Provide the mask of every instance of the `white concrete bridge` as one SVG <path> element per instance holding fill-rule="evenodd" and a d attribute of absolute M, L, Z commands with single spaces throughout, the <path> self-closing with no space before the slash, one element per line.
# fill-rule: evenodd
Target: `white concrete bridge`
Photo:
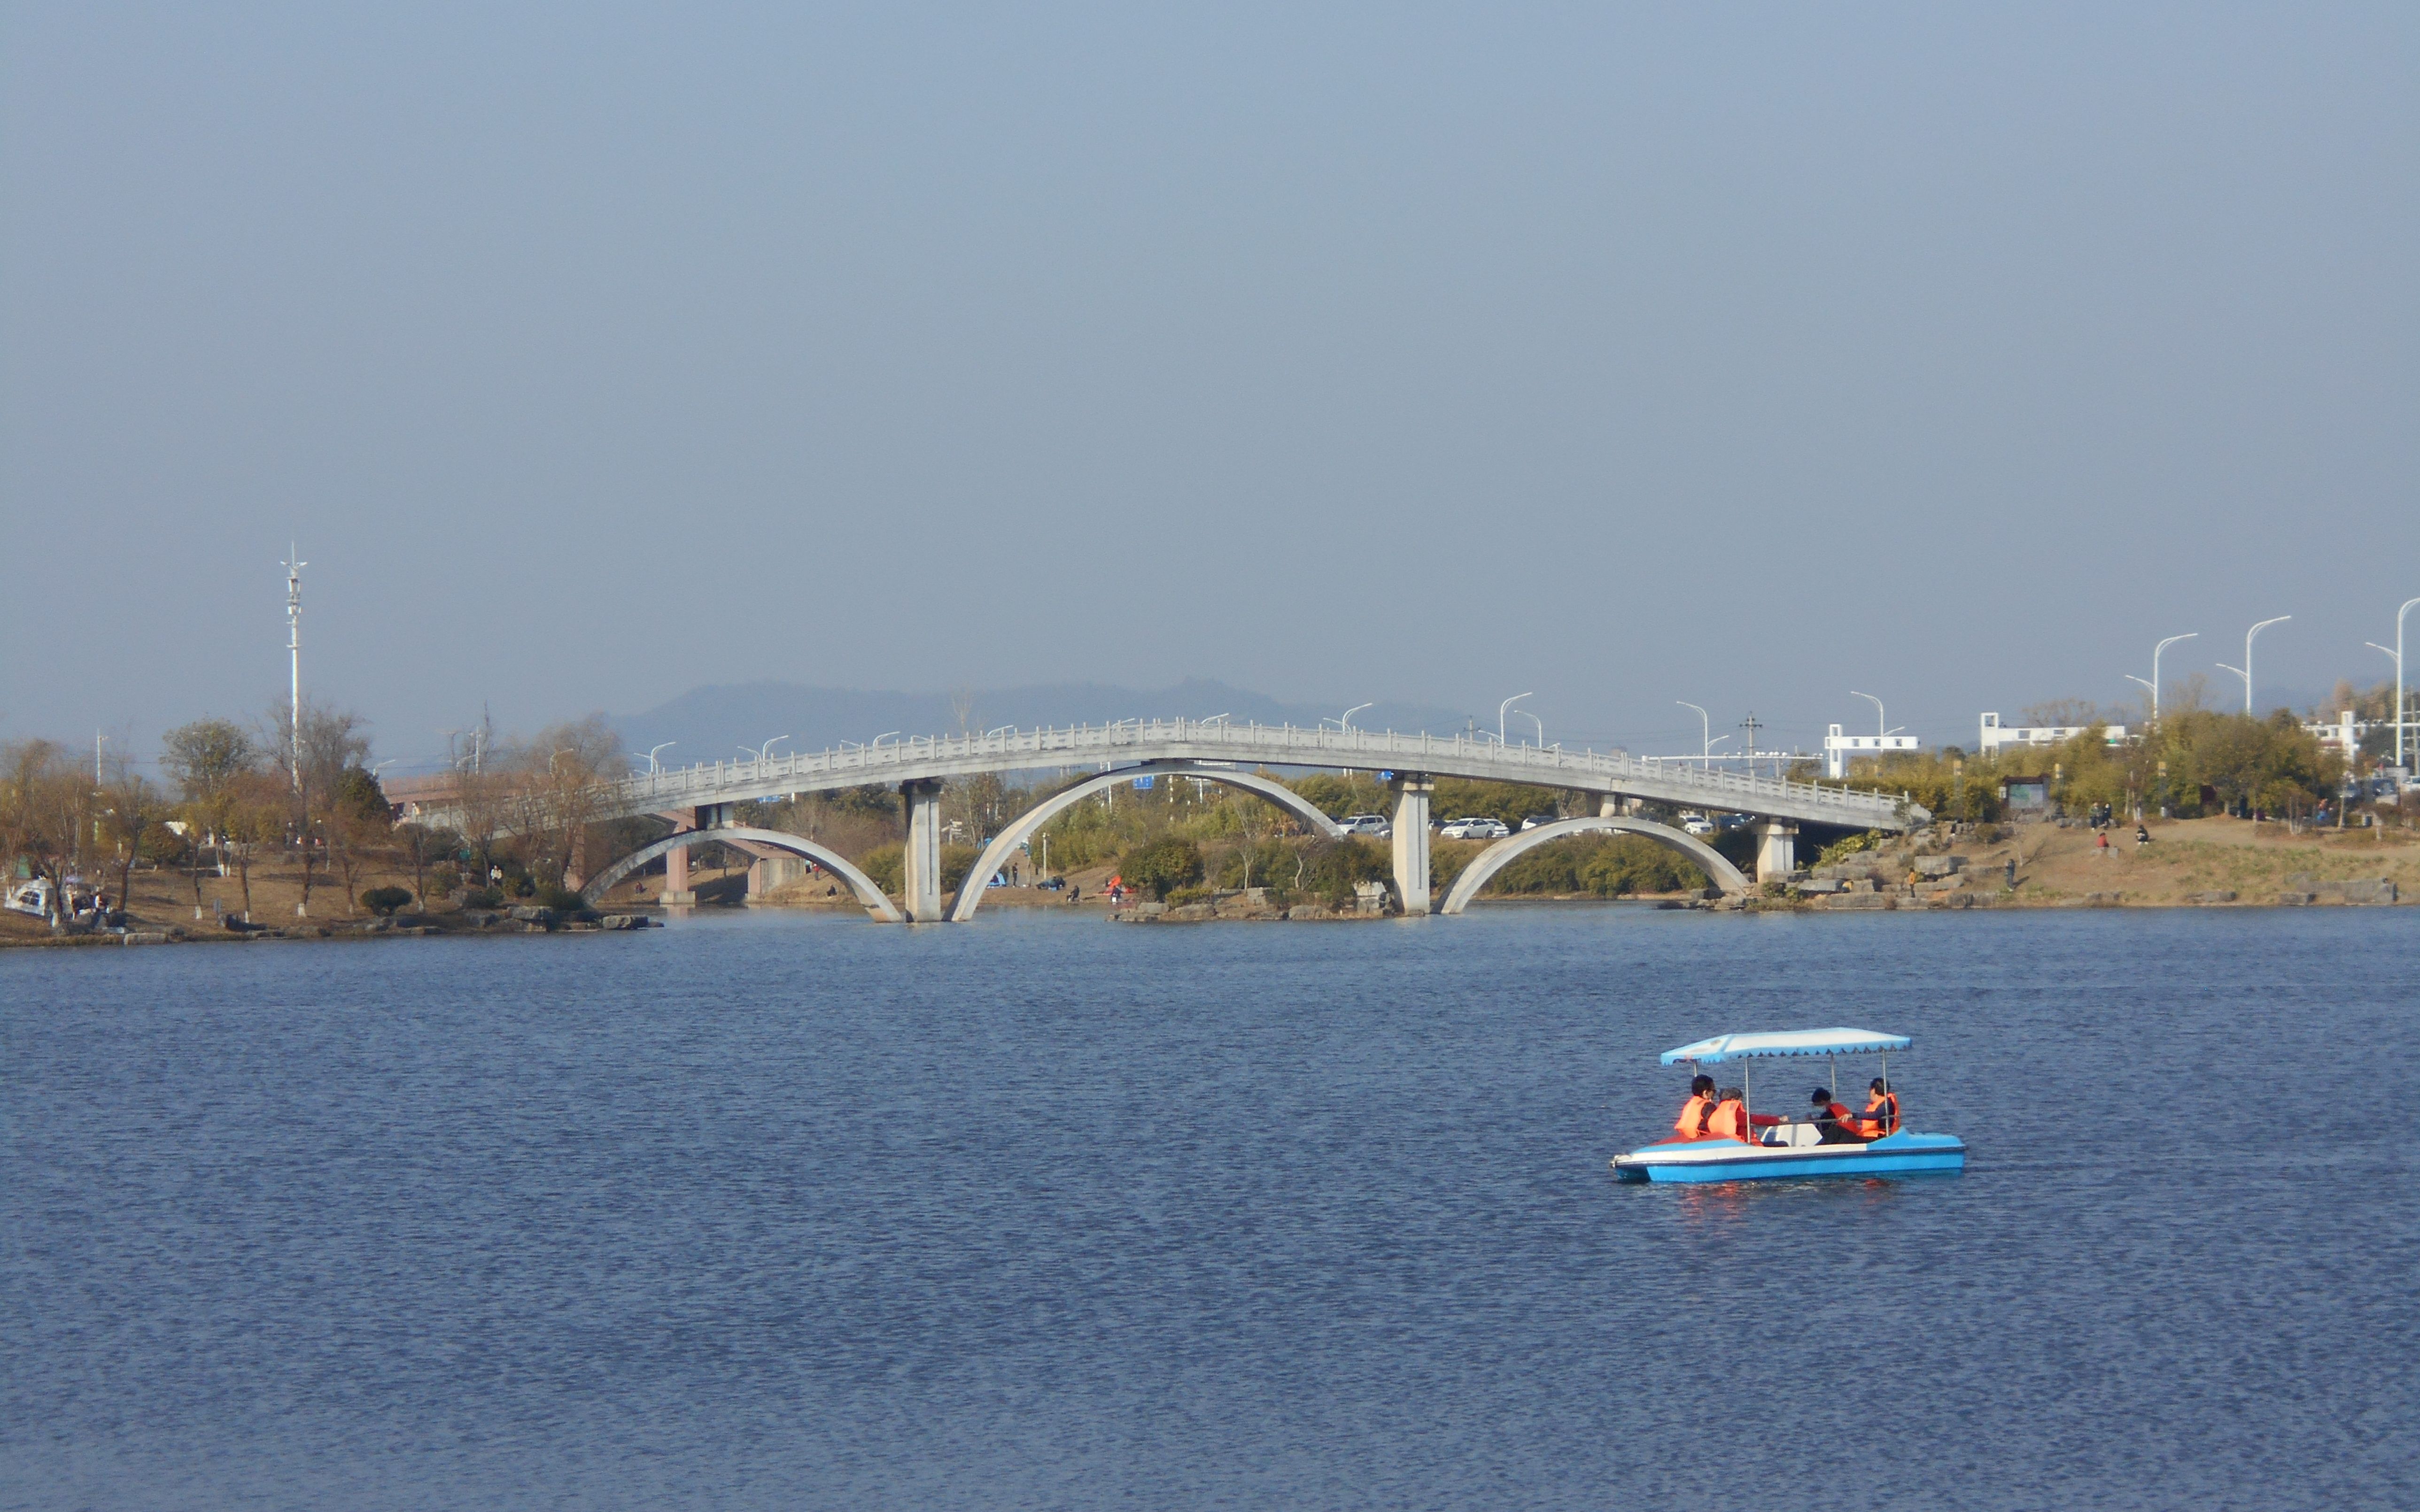
<path fill-rule="evenodd" d="M 594 896 L 659 855 L 668 860 L 667 897 L 685 890 L 687 848 L 724 838 L 747 850 L 783 850 L 816 860 L 848 881 L 876 918 L 942 920 L 939 800 L 943 780 L 984 774 L 1084 766 L 1106 768 L 1053 795 L 992 838 L 970 877 L 986 879 L 1047 820 L 1084 795 L 1151 772 L 1234 785 L 1275 802 L 1318 832 L 1337 834 L 1334 822 L 1289 788 L 1256 775 L 1253 768 L 1344 769 L 1378 773 L 1392 791 L 1393 867 L 1396 894 L 1406 914 L 1429 913 L 1430 795 L 1438 776 L 1537 785 L 1599 795 L 1602 818 L 1551 825 L 1557 834 L 1604 828 L 1643 834 L 1682 850 L 1729 891 L 1746 887 L 1743 873 L 1692 836 L 1622 812 L 1638 800 L 1756 816 L 1760 878 L 1790 871 L 1799 823 L 1898 830 L 1931 821 L 1928 811 L 1902 799 L 1558 746 L 1508 745 L 1488 737 L 1238 724 L 1225 720 L 1136 720 L 1120 723 L 915 738 L 636 775 L 591 792 L 583 808 L 592 822 L 655 813 L 674 821 L 676 832 L 598 873 L 587 885 Z M 874 784 L 898 788 L 908 828 L 903 905 L 895 907 L 853 863 L 805 838 L 734 825 L 731 809 L 740 803 Z M 1441 910 L 1454 913 L 1504 862 L 1547 837 L 1539 829 L 1499 842 L 1467 867 Z M 442 802 L 422 806 L 424 822 L 460 827 L 459 810 Z M 971 918 L 984 889 L 977 879 L 946 917 Z"/>

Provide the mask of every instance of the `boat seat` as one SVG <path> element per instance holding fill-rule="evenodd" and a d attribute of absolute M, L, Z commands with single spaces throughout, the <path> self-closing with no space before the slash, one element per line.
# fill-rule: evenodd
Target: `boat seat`
<path fill-rule="evenodd" d="M 1761 1131 L 1761 1143 L 1768 1147 L 1798 1148 L 1814 1146 L 1820 1143 L 1820 1131 L 1813 1123 L 1796 1123 L 1776 1126 Z"/>

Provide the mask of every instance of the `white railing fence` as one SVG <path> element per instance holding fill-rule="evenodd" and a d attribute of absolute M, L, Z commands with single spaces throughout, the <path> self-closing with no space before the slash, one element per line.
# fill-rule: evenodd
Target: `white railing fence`
<path fill-rule="evenodd" d="M 1751 811 L 1762 804 L 1837 810 L 1844 823 L 1894 821 L 1903 798 L 1730 771 L 1676 768 L 1650 758 L 1516 743 L 1462 733 L 1448 736 L 1185 719 L 1137 719 L 1106 724 L 1051 727 L 954 736 L 918 736 L 872 747 L 848 742 L 821 750 L 636 774 L 614 783 L 606 806 L 636 811 L 670 804 L 737 800 L 749 792 L 780 792 L 783 779 L 799 779 L 824 786 L 844 776 L 873 781 L 915 775 L 915 769 L 958 764 L 1013 769 L 1102 761 L 1140 747 L 1187 746 L 1186 755 L 1293 765 L 1430 770 L 1555 785 L 1557 777 L 1677 790 L 1683 800 Z"/>

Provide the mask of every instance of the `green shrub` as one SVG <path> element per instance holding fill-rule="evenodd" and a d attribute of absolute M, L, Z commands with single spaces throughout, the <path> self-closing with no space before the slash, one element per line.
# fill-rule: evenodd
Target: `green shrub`
<path fill-rule="evenodd" d="M 496 888 L 480 887 L 466 890 L 461 897 L 461 907 L 468 909 L 494 909 L 503 906 L 504 897 Z"/>
<path fill-rule="evenodd" d="M 944 893 L 954 891 L 963 886 L 980 856 L 978 847 L 960 845 L 944 845 L 941 849 L 941 887 Z M 980 879 L 978 886 L 987 886 L 988 877 Z"/>
<path fill-rule="evenodd" d="M 1121 860 L 1121 871 L 1128 884 L 1150 890 L 1156 898 L 1164 901 L 1172 889 L 1199 883 L 1204 875 L 1204 864 L 1199 848 L 1187 840 L 1171 836 L 1154 841 L 1128 854 Z"/>
<path fill-rule="evenodd" d="M 1334 841 L 1313 841 L 1303 847 L 1298 856 L 1302 887 L 1335 906 L 1347 906 L 1354 901 L 1357 883 L 1388 880 L 1391 873 L 1391 858 L 1388 850 L 1362 837 L 1347 837 Z"/>
<path fill-rule="evenodd" d="M 1218 857 L 1215 879 L 1218 887 L 1231 889 L 1248 887 L 1268 887 L 1289 885 L 1295 872 L 1294 851 L 1282 841 L 1270 838 L 1251 844 L 1238 843 L 1225 850 Z"/>
<path fill-rule="evenodd" d="M 562 912 L 580 912 L 587 906 L 585 898 L 578 891 L 555 883 L 551 882 L 540 885 L 535 889 L 533 896 L 537 905 Z"/>
<path fill-rule="evenodd" d="M 1297 793 L 1333 818 L 1358 812 L 1391 813 L 1394 795 L 1372 776 L 1319 773 L 1305 777 L 1289 784 Z"/>
<path fill-rule="evenodd" d="M 360 896 L 361 903 L 374 914 L 389 918 L 411 902 L 412 895 L 409 889 L 398 887 L 380 887 L 365 890 Z"/>
<path fill-rule="evenodd" d="M 460 884 L 461 879 L 458 872 L 450 868 L 440 868 L 428 873 L 426 885 L 426 893 L 427 897 L 442 900 L 449 896 Z"/>
<path fill-rule="evenodd" d="M 904 869 L 905 848 L 903 844 L 894 843 L 878 847 L 857 858 L 858 865 L 876 886 L 886 893 L 898 894 L 904 890 Z"/>
<path fill-rule="evenodd" d="M 1213 898 L 1212 889 L 1199 886 L 1179 887 L 1171 890 L 1167 896 L 1167 902 L 1179 906 L 1195 903 L 1211 902 Z"/>
<path fill-rule="evenodd" d="M 1884 837 L 1880 831 L 1869 830 L 1849 836 L 1823 849 L 1818 855 L 1814 864 L 1820 866 L 1833 865 L 1852 856 L 1876 847 L 1882 843 Z"/>
<path fill-rule="evenodd" d="M 1499 894 L 1589 894 L 1605 897 L 1680 891 L 1705 887 L 1706 879 L 1700 869 L 1678 853 L 1655 841 L 1635 835 L 1584 835 L 1545 844 L 1516 858 L 1491 879 L 1487 891 Z"/>
<path fill-rule="evenodd" d="M 1557 812 L 1564 795 L 1560 790 L 1519 784 L 1455 779 L 1438 779 L 1431 802 L 1431 816 L 1439 821 L 1474 816 L 1492 817 L 1516 831 L 1526 817 L 1533 814 Z"/>

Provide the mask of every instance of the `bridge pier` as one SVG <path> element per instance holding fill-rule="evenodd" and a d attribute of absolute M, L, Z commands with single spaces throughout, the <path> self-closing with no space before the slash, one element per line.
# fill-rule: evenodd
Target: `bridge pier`
<path fill-rule="evenodd" d="M 1759 841 L 1756 864 L 1756 877 L 1760 885 L 1771 881 L 1785 881 L 1795 868 L 1794 842 L 1798 828 L 1795 821 L 1763 818 L 1755 822 L 1751 828 Z"/>
<path fill-rule="evenodd" d="M 1423 773 L 1400 774 L 1390 784 L 1396 799 L 1390 821 L 1393 875 L 1404 917 L 1425 916 L 1431 912 L 1430 848 L 1430 804 L 1435 786 L 1434 779 Z"/>
<path fill-rule="evenodd" d="M 662 905 L 671 906 L 694 904 L 697 897 L 690 883 L 690 855 L 686 848 L 673 850 L 665 856 L 666 873 L 664 887 L 658 901 Z M 675 834 L 684 833 L 699 828 L 695 810 L 690 810 L 672 815 Z"/>
<path fill-rule="evenodd" d="M 941 831 L 940 803 L 943 783 L 934 779 L 914 779 L 900 784 L 907 832 L 903 875 L 904 912 L 911 922 L 936 922 L 943 920 L 942 903 Z"/>

